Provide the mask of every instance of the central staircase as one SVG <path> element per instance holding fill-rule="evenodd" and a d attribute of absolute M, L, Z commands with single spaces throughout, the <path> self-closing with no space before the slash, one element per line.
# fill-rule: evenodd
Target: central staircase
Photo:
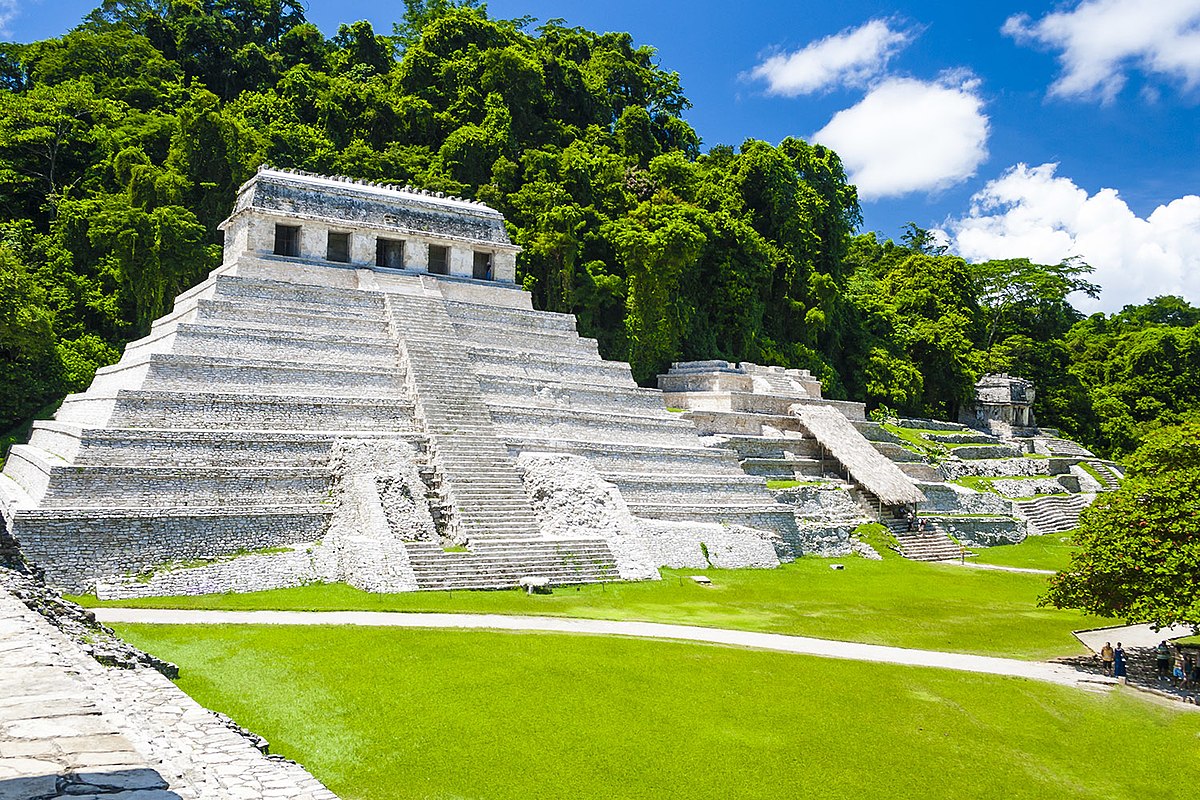
<path fill-rule="evenodd" d="M 479 384 L 439 295 L 418 295 L 385 294 L 385 305 L 401 346 L 416 404 L 415 416 L 425 429 L 435 484 L 445 513 L 450 544 L 465 547 L 466 551 L 447 550 L 440 543 L 407 543 L 409 557 L 420 589 L 475 589 L 514 586 L 522 576 L 547 577 L 551 583 L 590 583 L 618 579 L 615 561 L 606 542 L 599 539 L 551 540 L 543 537 L 515 465 L 497 432 L 480 392 Z"/>

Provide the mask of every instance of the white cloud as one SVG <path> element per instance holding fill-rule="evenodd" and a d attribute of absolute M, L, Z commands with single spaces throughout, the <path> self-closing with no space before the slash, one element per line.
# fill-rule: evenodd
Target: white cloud
<path fill-rule="evenodd" d="M 812 139 L 837 151 L 862 199 L 869 200 L 947 188 L 972 176 L 987 156 L 988 118 L 983 112 L 984 101 L 978 94 L 979 80 L 960 74 L 951 74 L 931 83 L 909 78 L 889 78 L 874 87 L 858 104 L 838 112 L 824 128 L 814 134 Z"/>
<path fill-rule="evenodd" d="M 1082 296 L 1071 298 L 1083 311 L 1110 311 L 1163 294 L 1179 294 L 1194 302 L 1200 299 L 1200 195 L 1187 195 L 1155 209 L 1147 218 L 1139 218 L 1113 189 L 1103 189 L 1091 195 L 1068 178 L 1056 176 L 1057 163 L 1031 167 L 1019 163 L 973 196 L 968 216 L 948 222 L 954 250 L 969 260 L 976 261 L 998 258 L 1026 257 L 1038 263 L 1056 263 L 1066 257 L 1079 256 L 1096 269 L 1090 279 L 1103 287 L 1099 302 Z"/>
<path fill-rule="evenodd" d="M 788 96 L 799 96 L 838 86 L 860 86 L 883 72 L 889 59 L 911 41 L 911 34 L 905 31 L 893 30 L 886 20 L 871 20 L 865 24 L 813 42 L 798 51 L 773 54 L 750 71 L 749 77 L 766 81 L 769 93 Z"/>
<path fill-rule="evenodd" d="M 8 25 L 18 14 L 19 9 L 17 0 L 0 0 L 0 38 L 8 38 L 12 35 Z"/>
<path fill-rule="evenodd" d="M 1132 68 L 1181 80 L 1187 90 L 1200 85 L 1200 0 L 1085 0 L 1072 10 L 1050 13 L 1034 22 L 1025 14 L 1009 17 L 1001 31 L 1019 40 L 1058 49 L 1063 72 L 1050 89 L 1051 94 L 1065 97 L 1113 99 L 1125 84 L 1127 72 Z"/>

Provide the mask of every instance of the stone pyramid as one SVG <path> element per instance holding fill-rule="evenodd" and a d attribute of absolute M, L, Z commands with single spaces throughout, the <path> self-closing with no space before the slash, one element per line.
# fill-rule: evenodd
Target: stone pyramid
<path fill-rule="evenodd" d="M 147 336 L 128 345 L 119 363 L 100 370 L 88 391 L 67 397 L 53 421 L 36 423 L 29 445 L 14 446 L 0 478 L 0 515 L 28 558 L 43 566 L 50 581 L 72 591 L 116 586 L 124 593 L 241 590 L 340 579 L 370 589 L 501 588 L 530 577 L 561 584 L 656 576 L 658 565 L 695 562 L 696 552 L 723 565 L 768 565 L 796 554 L 795 517 L 727 452 L 703 447 L 692 424 L 667 411 L 658 391 L 637 387 L 626 364 L 601 360 L 594 340 L 579 337 L 573 316 L 533 311 L 529 295 L 513 284 L 516 254 L 498 213 L 477 203 L 394 187 L 264 168 L 242 187 L 225 231 L 225 262 L 202 283 L 177 298 L 172 312 L 155 322 Z"/>

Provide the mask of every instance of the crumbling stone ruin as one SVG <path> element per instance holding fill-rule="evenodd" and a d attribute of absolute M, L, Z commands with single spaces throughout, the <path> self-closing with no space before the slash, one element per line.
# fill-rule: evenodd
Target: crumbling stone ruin
<path fill-rule="evenodd" d="M 1035 434 L 1037 428 L 1032 408 L 1036 394 L 1034 386 L 1030 381 L 1003 373 L 990 373 L 983 376 L 976 384 L 976 400 L 973 407 L 963 409 L 960 415 L 960 423 L 1003 439 Z"/>
<path fill-rule="evenodd" d="M 658 379 L 666 402 L 697 426 L 709 445 L 734 452 L 746 473 L 773 480 L 778 501 L 794 507 L 803 551 L 837 556 L 867 549 L 853 539 L 853 530 L 865 522 L 882 521 L 896 537 L 900 551 L 911 559 L 936 560 L 964 557 L 964 548 L 1018 542 L 1028 535 L 1061 533 L 1077 526 L 1080 511 L 1101 491 L 1114 488 L 1122 475 L 1118 467 L 1048 429 L 1035 427 L 1031 408 L 1035 389 L 1029 381 L 1009 376 L 986 376 L 980 383 L 980 414 L 970 418 L 990 422 L 1003 436 L 943 421 L 898 419 L 883 424 L 865 419 L 864 404 L 823 399 L 819 382 L 808 371 L 720 361 L 678 363 Z M 926 530 L 909 531 L 909 514 L 926 521 Z"/>
<path fill-rule="evenodd" d="M 791 508 L 777 502 L 759 478 L 745 475 L 732 453 L 705 447 L 691 423 L 667 411 L 658 392 L 637 387 L 626 364 L 600 359 L 595 341 L 578 336 L 572 316 L 533 311 L 529 296 L 514 284 L 515 254 L 500 214 L 480 204 L 402 188 L 263 167 L 241 189 L 225 230 L 224 262 L 204 282 L 177 297 L 174 308 L 112 366 L 100 370 L 88 391 L 67 397 L 53 420 L 36 423 L 29 444 L 14 447 L 0 476 L 0 514 L 24 551 L 58 587 L 110 596 L 260 589 L 339 579 L 370 590 L 506 587 L 530 575 L 563 584 L 654 576 L 663 564 L 706 564 L 716 552 L 725 566 L 772 565 L 802 552 Z M 524 467 L 532 455 L 558 458 L 561 469 L 608 491 L 625 523 L 602 528 L 584 523 L 596 509 L 545 483 L 548 471 Z"/>

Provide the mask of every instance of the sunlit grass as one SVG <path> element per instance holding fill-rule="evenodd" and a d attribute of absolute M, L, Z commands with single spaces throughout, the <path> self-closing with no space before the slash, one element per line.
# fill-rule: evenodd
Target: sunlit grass
<path fill-rule="evenodd" d="M 362 628 L 246 626 L 187 627 L 117 626 L 128 640 L 181 666 L 180 686 L 198 700 L 270 739 L 273 751 L 303 763 L 345 800 L 402 800 L 406 798 L 916 798 L 1135 798 L 1184 797 L 1200 782 L 1200 716 L 1151 704 L 1123 691 L 1101 695 L 1027 680 L 795 656 L 712 646 L 583 636 Z"/>
<path fill-rule="evenodd" d="M 1069 534 L 1051 534 L 1042 536 L 1030 536 L 1018 544 L 997 546 L 986 548 L 978 548 L 976 562 L 1006 566 L 1043 569 L 1059 571 L 1068 567 L 1071 554 L 1076 550 Z"/>
<path fill-rule="evenodd" d="M 890 557 L 876 563 L 851 556 L 841 559 L 804 558 L 774 570 L 665 570 L 661 581 L 556 588 L 552 594 L 529 596 L 519 590 L 488 592 L 424 592 L 384 595 L 367 593 L 342 584 L 316 585 L 254 593 L 118 601 L 108 605 L 221 609 L 376 610 L 532 614 L 667 622 L 762 631 L 926 649 L 1038 659 L 1086 652 L 1070 631 L 1103 625 L 1111 622 L 1074 612 L 1037 607 L 1037 598 L 1045 591 L 1045 576 L 966 569 L 954 565 L 927 564 Z M 707 574 L 713 586 L 700 586 L 687 578 L 692 574 Z M 844 570 L 830 569 L 834 562 L 844 564 Z M 86 604 L 95 604 L 94 598 L 81 598 Z"/>

